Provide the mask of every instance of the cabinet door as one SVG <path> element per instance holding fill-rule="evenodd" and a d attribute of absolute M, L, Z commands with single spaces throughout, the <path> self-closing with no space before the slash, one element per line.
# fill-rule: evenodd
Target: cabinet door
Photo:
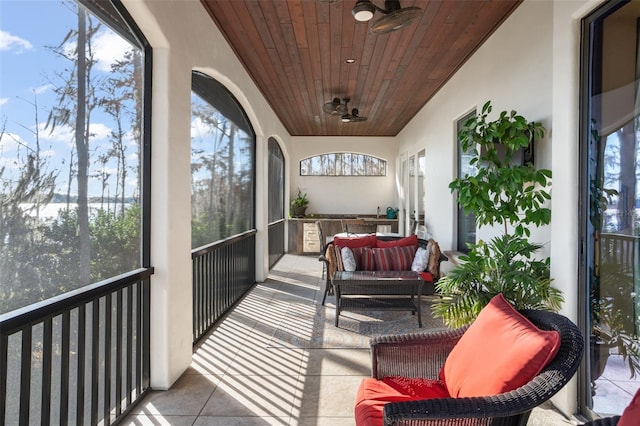
<path fill-rule="evenodd" d="M 304 223 L 303 228 L 303 253 L 319 253 L 321 248 L 317 227 L 315 223 Z"/>

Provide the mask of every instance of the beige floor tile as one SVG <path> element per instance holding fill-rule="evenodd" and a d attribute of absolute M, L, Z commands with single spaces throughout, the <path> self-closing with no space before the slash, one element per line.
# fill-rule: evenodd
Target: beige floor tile
<path fill-rule="evenodd" d="M 224 417 L 204 416 L 200 416 L 194 424 L 194 426 L 282 426 L 289 425 L 289 417 Z"/>
<path fill-rule="evenodd" d="M 292 426 L 355 426 L 355 421 L 352 415 L 348 417 L 305 417 L 297 419 L 292 417 L 290 424 Z"/>
<path fill-rule="evenodd" d="M 283 349 L 263 347 L 261 348 L 256 347 L 251 351 L 243 351 L 238 354 L 235 361 L 227 371 L 227 375 L 277 375 L 298 376 L 305 355 L 303 350 L 299 349 Z"/>
<path fill-rule="evenodd" d="M 158 415 L 154 416 L 148 415 L 130 415 L 120 424 L 127 426 L 192 426 L 196 420 L 197 416 L 178 416 Z"/>
<path fill-rule="evenodd" d="M 359 376 L 369 375 L 371 371 L 371 358 L 369 349 L 309 349 L 305 351 L 305 356 L 300 373 L 307 376 L 321 375 L 334 376 L 354 375 Z"/>
<path fill-rule="evenodd" d="M 183 375 L 168 391 L 152 391 L 135 409 L 133 414 L 143 414 L 153 416 L 161 415 L 174 416 L 178 416 L 199 415 L 209 398 L 213 393 L 220 379 L 215 376 L 207 375 Z"/>
<path fill-rule="evenodd" d="M 226 375 L 221 381 L 213 394 L 202 411 L 201 415 L 220 417 L 286 417 L 290 416 L 297 392 L 298 376 L 232 376 Z"/>
<path fill-rule="evenodd" d="M 324 376 L 301 376 L 301 380 L 292 417 L 294 418 L 315 417 L 349 417 L 353 416 L 354 406 L 357 389 L 363 376 Z"/>

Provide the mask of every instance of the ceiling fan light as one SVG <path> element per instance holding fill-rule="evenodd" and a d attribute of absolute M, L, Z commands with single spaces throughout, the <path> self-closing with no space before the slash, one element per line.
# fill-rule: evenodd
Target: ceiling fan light
<path fill-rule="evenodd" d="M 358 0 L 352 10 L 352 14 L 355 20 L 360 22 L 364 22 L 368 21 L 372 19 L 375 11 L 374 5 L 372 4 L 370 0 Z"/>
<path fill-rule="evenodd" d="M 348 114 L 346 114 L 341 117 L 341 121 L 346 123 L 351 121 L 351 116 Z"/>

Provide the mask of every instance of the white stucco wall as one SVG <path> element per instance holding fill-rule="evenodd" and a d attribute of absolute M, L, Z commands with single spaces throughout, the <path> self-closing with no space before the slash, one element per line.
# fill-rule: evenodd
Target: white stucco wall
<path fill-rule="evenodd" d="M 291 155 L 289 163 L 291 172 L 290 196 L 294 197 L 298 189 L 307 194 L 310 201 L 307 213 L 324 214 L 376 214 L 378 206 L 385 215 L 388 206 L 396 207 L 395 166 L 395 159 L 397 148 L 395 137 L 291 137 Z M 387 175 L 372 177 L 336 177 L 314 176 L 300 176 L 299 169 L 300 160 L 311 156 L 333 152 L 351 152 L 370 155 L 387 160 Z"/>
<path fill-rule="evenodd" d="M 535 165 L 541 168 L 550 168 L 553 173 L 552 200 L 552 222 L 550 226 L 537 230 L 533 235 L 533 240 L 545 244 L 545 252 L 551 256 L 552 276 L 555 286 L 562 290 L 565 298 L 562 313 L 578 323 L 578 255 L 579 251 L 578 206 L 578 150 L 580 67 L 580 20 L 596 7 L 601 1 L 566 0 L 554 1 L 526 0 L 432 99 L 400 134 L 398 154 L 412 155 L 426 148 L 427 168 L 425 180 L 427 198 L 426 223 L 443 249 L 453 248 L 455 243 L 456 206 L 447 184 L 456 177 L 456 120 L 475 108 L 479 111 L 487 100 L 493 101 L 493 118 L 503 110 L 515 110 L 530 120 L 542 122 L 547 130 L 547 136 L 535 146 Z M 565 414 L 570 415 L 577 411 L 577 383 L 575 379 L 552 400 Z M 477 233 L 479 238 L 488 238 L 498 230 L 482 229 Z"/>
<path fill-rule="evenodd" d="M 553 3 L 546 1 L 526 1 L 503 24 L 431 100 L 398 136 L 400 146 L 398 154 L 407 153 L 409 157 L 422 149 L 426 149 L 426 212 L 425 219 L 427 226 L 443 248 L 454 249 L 456 234 L 456 205 L 447 185 L 456 177 L 456 121 L 475 108 L 480 111 L 485 102 L 491 101 L 494 108 L 490 118 L 495 118 L 503 110 L 515 110 L 530 120 L 542 122 L 547 129 L 551 131 L 551 115 L 552 81 L 549 75 L 552 65 L 552 19 Z M 537 143 L 535 150 L 535 162 L 538 167 L 551 168 L 551 156 L 549 136 Z M 543 243 L 549 241 L 549 229 L 537 232 L 536 240 Z M 477 237 L 486 239 L 494 233 L 489 230 L 480 229 Z"/>
<path fill-rule="evenodd" d="M 190 220 L 190 115 L 191 70 L 202 71 L 217 79 L 231 91 L 246 111 L 257 135 L 257 203 L 256 208 L 257 252 L 265 254 L 257 259 L 257 280 L 264 280 L 268 271 L 266 241 L 268 196 L 265 189 L 267 172 L 267 140 L 269 136 L 275 136 L 287 156 L 289 136 L 234 54 L 200 2 L 189 0 L 172 1 L 142 0 L 123 0 L 124 4 L 145 35 L 153 49 L 152 188 L 152 224 L 151 259 L 156 273 L 152 276 L 151 349 L 151 386 L 156 389 L 168 389 L 190 364 L 192 351 L 192 298 Z"/>

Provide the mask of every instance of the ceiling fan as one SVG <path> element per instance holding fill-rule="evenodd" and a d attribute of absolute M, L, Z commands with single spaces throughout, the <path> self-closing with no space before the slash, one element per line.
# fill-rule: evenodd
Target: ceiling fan
<path fill-rule="evenodd" d="M 336 116 L 340 116 L 342 122 L 359 122 L 366 121 L 368 117 L 363 117 L 359 115 L 359 111 L 357 108 L 353 108 L 349 113 L 348 103 L 350 100 L 350 98 L 343 98 L 342 101 L 336 97 L 330 102 L 323 104 L 323 111 L 328 114 Z"/>
<path fill-rule="evenodd" d="M 414 6 L 402 8 L 399 0 L 385 0 L 385 8 L 378 7 L 370 0 L 357 0 L 355 5 L 352 10 L 352 14 L 357 21 L 364 22 L 371 20 L 377 10 L 384 15 L 373 23 L 370 28 L 370 31 L 375 34 L 385 34 L 408 26 L 421 18 L 423 13 L 422 9 Z"/>

